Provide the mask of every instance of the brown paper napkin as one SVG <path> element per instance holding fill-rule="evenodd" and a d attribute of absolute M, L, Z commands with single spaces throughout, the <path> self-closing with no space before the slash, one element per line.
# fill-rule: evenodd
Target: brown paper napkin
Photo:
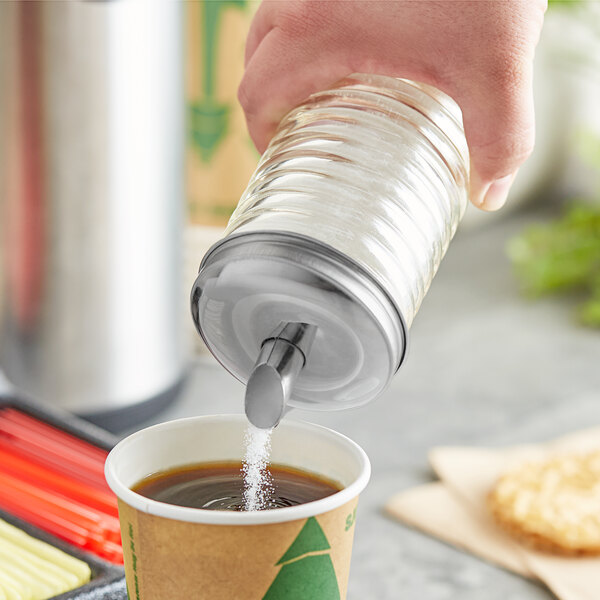
<path fill-rule="evenodd" d="M 403 492 L 393 497 L 386 506 L 386 512 L 402 521 L 522 575 L 541 579 L 562 600 L 597 600 L 600 596 L 600 558 L 565 558 L 534 551 L 516 541 L 497 526 L 487 511 L 486 497 L 499 476 L 514 464 L 524 460 L 541 459 L 557 453 L 587 451 L 600 448 L 600 427 L 573 434 L 543 445 L 522 446 L 499 450 L 452 447 L 435 448 L 430 454 L 430 460 L 441 481 Z"/>

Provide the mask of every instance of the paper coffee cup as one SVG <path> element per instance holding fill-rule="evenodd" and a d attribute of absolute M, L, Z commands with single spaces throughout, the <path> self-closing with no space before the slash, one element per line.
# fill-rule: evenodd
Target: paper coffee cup
<path fill-rule="evenodd" d="M 370 474 L 370 465 L 364 450 L 345 436 L 323 427 L 302 422 L 285 421 L 276 428 L 272 437 L 272 462 L 304 470 L 337 482 L 344 487 L 341 491 L 320 500 L 291 507 L 255 512 L 214 511 L 181 507 L 153 501 L 129 489 L 150 474 L 194 463 L 241 460 L 247 420 L 242 414 L 189 418 L 165 423 L 142 430 L 121 441 L 108 456 L 105 469 L 107 482 L 118 497 L 127 586 L 130 600 L 343 600 L 346 595 L 358 496 L 367 484 Z"/>

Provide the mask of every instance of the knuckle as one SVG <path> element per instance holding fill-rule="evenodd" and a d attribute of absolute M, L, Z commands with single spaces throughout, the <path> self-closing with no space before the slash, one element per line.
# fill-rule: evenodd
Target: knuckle
<path fill-rule="evenodd" d="M 312 3 L 306 0 L 301 0 L 291 3 L 286 3 L 286 7 L 279 11 L 275 25 L 291 38 L 302 38 L 308 34 L 311 28 L 312 23 L 320 10 L 319 3 Z"/>
<path fill-rule="evenodd" d="M 532 153 L 534 146 L 534 134 L 533 129 L 523 132 L 516 132 L 512 134 L 506 134 L 493 140 L 486 144 L 475 149 L 478 158 L 478 162 L 482 163 L 482 170 L 484 175 L 494 179 L 514 172 Z"/>
<path fill-rule="evenodd" d="M 248 86 L 246 78 L 244 78 L 240 84 L 237 91 L 237 96 L 238 100 L 247 116 L 252 110 L 252 104 L 251 95 Z"/>
<path fill-rule="evenodd" d="M 274 24 L 284 35 L 287 39 L 292 41 L 310 38 L 315 39 L 329 30 L 331 25 L 335 20 L 336 11 L 340 9 L 335 2 L 307 0 L 296 0 L 292 2 L 286 2 L 284 7 L 279 10 Z"/>
<path fill-rule="evenodd" d="M 499 161 L 504 160 L 511 164 L 518 165 L 522 164 L 532 153 L 534 146 L 534 137 L 526 133 L 519 134 L 503 138 L 498 141 L 495 148 L 490 157 L 495 158 Z"/>

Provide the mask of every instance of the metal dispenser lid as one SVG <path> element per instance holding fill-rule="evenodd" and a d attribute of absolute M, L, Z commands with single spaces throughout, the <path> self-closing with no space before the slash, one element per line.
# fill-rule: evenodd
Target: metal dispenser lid
<path fill-rule="evenodd" d="M 291 364 L 293 388 L 286 390 L 289 405 L 314 410 L 333 410 L 357 406 L 367 403 L 382 392 L 403 360 L 406 347 L 406 332 L 402 318 L 387 294 L 366 270 L 338 251 L 314 239 L 288 232 L 251 232 L 226 237 L 211 248 L 202 262 L 192 293 L 192 312 L 196 327 L 213 355 L 239 380 L 247 384 L 253 370 L 273 355 L 271 344 L 265 351 L 265 342 L 280 339 L 275 333 L 289 323 L 310 328 L 310 344 L 299 353 L 303 361 Z M 270 377 L 269 373 L 261 371 L 260 380 Z"/>

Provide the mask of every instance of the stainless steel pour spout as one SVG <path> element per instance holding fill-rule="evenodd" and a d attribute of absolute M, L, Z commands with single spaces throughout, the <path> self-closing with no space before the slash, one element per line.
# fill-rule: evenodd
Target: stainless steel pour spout
<path fill-rule="evenodd" d="M 271 428 L 276 426 L 284 414 L 296 380 L 305 364 L 316 333 L 316 326 L 304 323 L 282 323 L 263 341 L 259 355 L 247 383 L 245 398 L 245 408 L 246 416 L 253 425 L 260 428 Z"/>

